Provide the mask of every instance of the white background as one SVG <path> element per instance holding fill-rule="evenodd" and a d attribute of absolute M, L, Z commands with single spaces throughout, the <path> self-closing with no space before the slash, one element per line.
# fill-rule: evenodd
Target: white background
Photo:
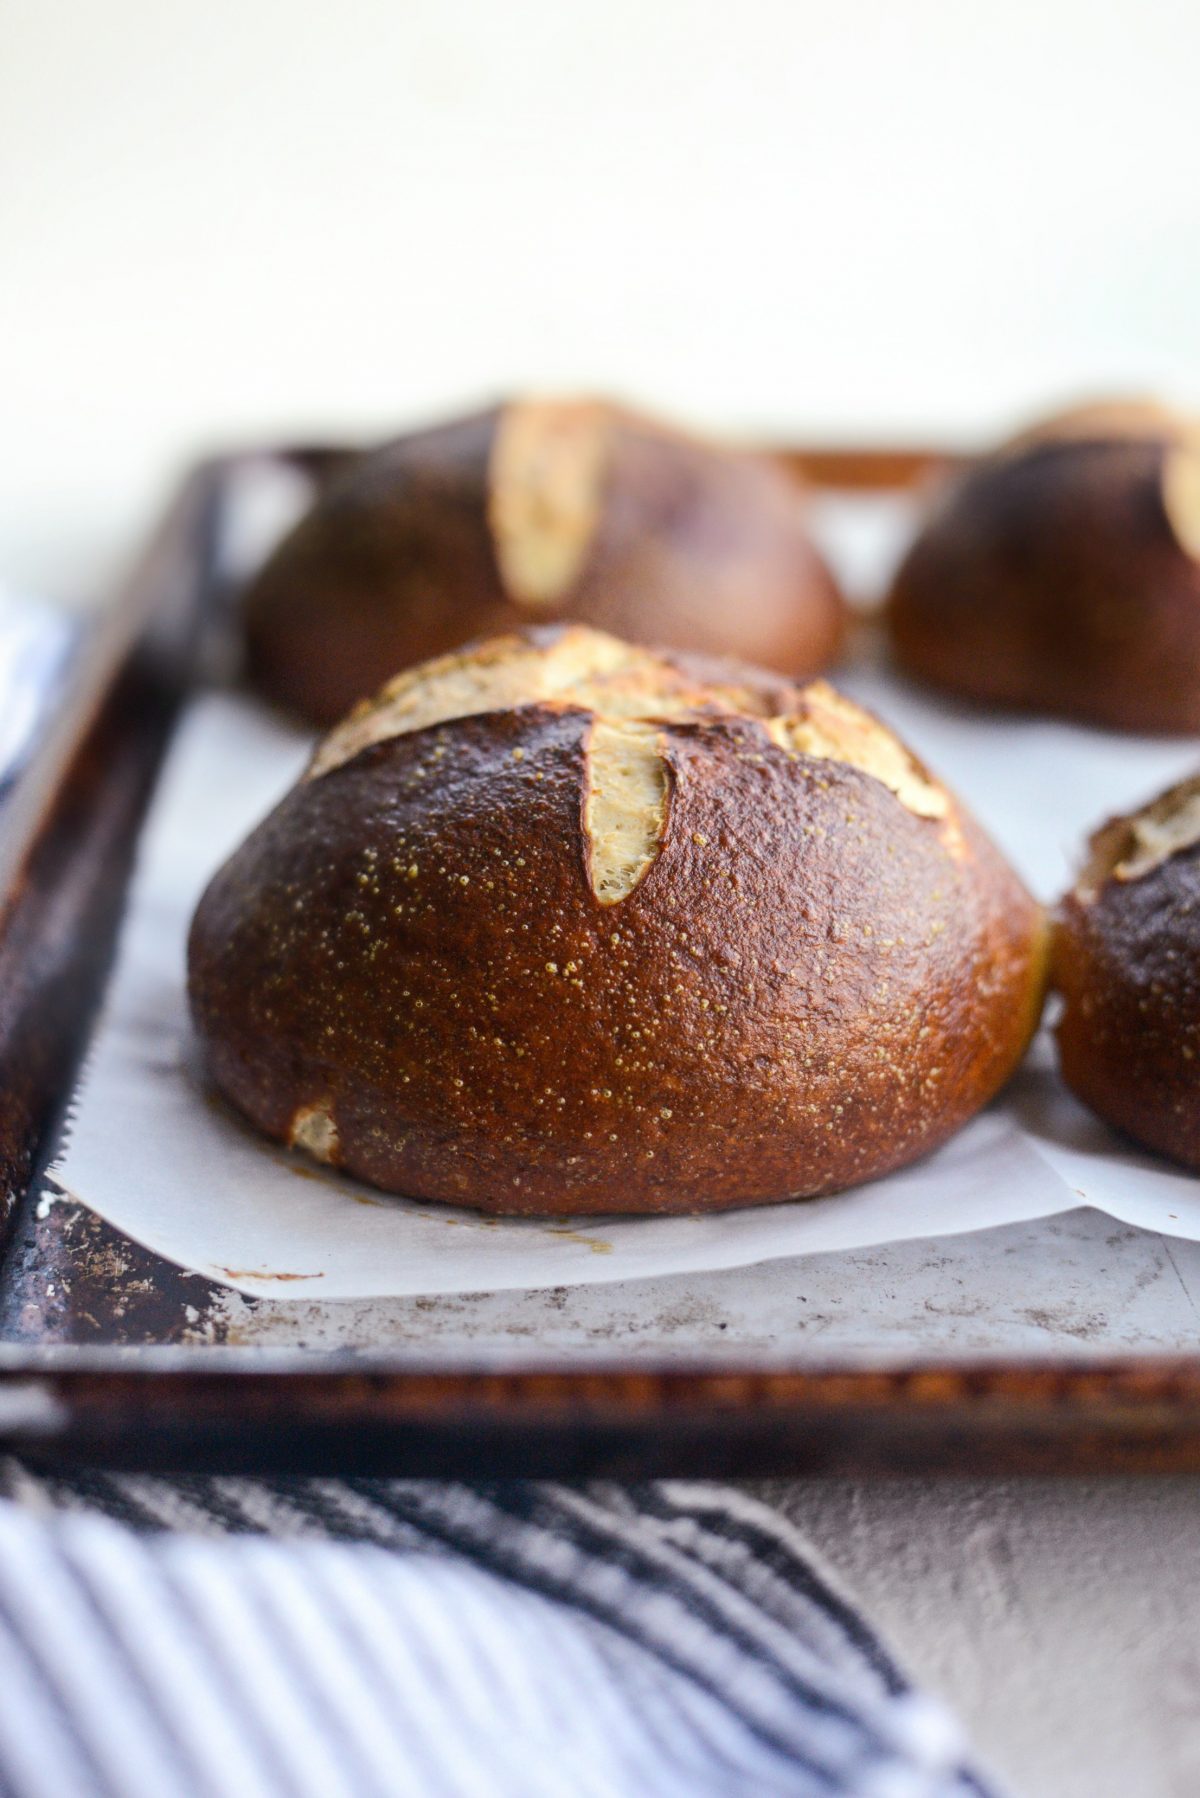
<path fill-rule="evenodd" d="M 981 436 L 1040 403 L 1096 386 L 1153 386 L 1200 398 L 1195 352 L 1200 311 L 1200 9 L 1190 0 L 833 0 L 336 0 L 0 0 L 0 573 L 66 597 L 87 597 L 146 518 L 172 471 L 200 447 L 286 429 L 386 428 L 519 385 L 608 387 L 706 424 L 770 434 Z"/>

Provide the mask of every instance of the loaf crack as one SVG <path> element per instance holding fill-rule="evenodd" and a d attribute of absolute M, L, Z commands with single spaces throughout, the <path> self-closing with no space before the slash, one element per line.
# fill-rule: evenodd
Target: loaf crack
<path fill-rule="evenodd" d="M 1075 888 L 1076 897 L 1086 904 L 1094 899 L 1110 879 L 1125 884 L 1143 879 L 1172 857 L 1200 843 L 1200 776 L 1193 776 L 1167 791 L 1139 813 L 1112 821 L 1092 836 L 1090 858 Z"/>
<path fill-rule="evenodd" d="M 648 872 L 660 852 L 666 832 L 669 778 L 659 730 L 645 722 L 597 718 L 590 729 L 587 751 L 587 783 L 584 812 L 590 882 L 596 897 L 607 906 L 626 899 Z"/>
<path fill-rule="evenodd" d="M 804 710 L 794 715 L 767 720 L 764 728 L 774 742 L 790 754 L 800 754 L 852 766 L 882 782 L 909 811 L 928 819 L 944 819 L 950 811 L 947 792 L 926 774 L 900 741 L 880 722 L 821 680 L 804 689 Z"/>
<path fill-rule="evenodd" d="M 489 463 L 487 516 L 502 585 L 511 601 L 537 610 L 566 598 L 578 582 L 598 529 L 611 445 L 611 422 L 606 408 L 588 401 L 536 400 L 509 404 L 500 415 Z"/>
<path fill-rule="evenodd" d="M 331 1107 L 327 1101 L 322 1100 L 299 1107 L 291 1119 L 287 1134 L 288 1147 L 303 1151 L 319 1162 L 330 1165 L 336 1161 L 340 1145 L 339 1131 Z"/>

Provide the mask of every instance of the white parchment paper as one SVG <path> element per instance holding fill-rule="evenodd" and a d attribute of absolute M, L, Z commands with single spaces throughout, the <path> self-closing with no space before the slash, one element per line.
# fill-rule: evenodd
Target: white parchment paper
<path fill-rule="evenodd" d="M 980 1229 L 1092 1204 L 1129 1223 L 1200 1239 L 1200 1183 L 1120 1143 L 1057 1085 L 1048 1043 L 1041 1043 L 1008 1093 L 937 1154 L 901 1173 L 843 1195 L 711 1217 L 544 1222 L 497 1220 L 430 1204 L 394 1200 L 327 1173 L 261 1139 L 206 1091 L 195 1067 L 184 1001 L 184 942 L 191 911 L 210 873 L 300 772 L 308 739 L 246 698 L 223 694 L 199 700 L 179 733 L 146 829 L 114 980 L 77 1100 L 65 1150 L 52 1172 L 61 1185 L 136 1240 L 197 1272 L 255 1295 L 346 1298 L 564 1285 L 737 1266 L 773 1258 Z M 887 718 L 973 807 L 1039 894 L 1051 898 L 1065 885 L 1087 831 L 1108 812 L 1138 801 L 1200 762 L 1200 744 L 1136 741 L 1039 722 L 998 722 L 927 700 L 876 671 L 860 670 L 840 683 Z"/>

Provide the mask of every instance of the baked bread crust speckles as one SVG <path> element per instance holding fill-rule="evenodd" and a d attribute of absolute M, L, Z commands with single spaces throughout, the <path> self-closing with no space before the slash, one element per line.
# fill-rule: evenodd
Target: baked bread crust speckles
<path fill-rule="evenodd" d="M 1190 1167 L 1200 1169 L 1200 775 L 1173 786 L 1142 810 L 1112 820 L 1090 839 L 1088 864 L 1059 907 L 1054 933 L 1053 972 L 1064 1006 L 1057 1029 L 1060 1064 L 1066 1083 L 1101 1117 L 1143 1144 Z"/>
<path fill-rule="evenodd" d="M 971 470 L 943 494 L 896 576 L 886 614 L 894 655 L 907 673 L 982 703 L 1063 716 L 1122 730 L 1161 733 L 1200 731 L 1200 421 L 1146 401 L 1082 407 L 1027 432 Z"/>
<path fill-rule="evenodd" d="M 835 584 L 808 536 L 804 499 L 794 479 L 769 459 L 706 442 L 597 400 L 525 399 L 403 438 L 355 459 L 324 485 L 313 507 L 251 583 L 243 600 L 248 672 L 263 692 L 320 723 L 331 724 L 392 674 L 478 637 L 540 622 L 580 621 L 643 644 L 670 643 L 702 654 L 739 657 L 806 678 L 828 665 L 841 646 L 846 614 Z"/>
<path fill-rule="evenodd" d="M 423 721 L 412 688 L 379 695 L 380 732 L 335 732 L 304 778 L 216 875 L 198 908 L 190 939 L 190 1003 L 216 1085 L 262 1130 L 393 1192 L 513 1214 L 699 1211 L 829 1192 L 890 1170 L 937 1146 L 995 1093 L 1021 1057 L 1041 1008 L 1041 911 L 976 824 L 883 726 L 823 685 L 800 691 L 740 669 L 699 681 L 672 661 L 576 629 L 535 635 L 529 702 L 516 701 L 506 663 L 531 652 L 530 638 L 479 646 L 415 679 L 437 715 L 454 689 L 471 696 L 469 715 Z M 595 795 L 613 773 L 596 762 L 605 730 L 630 764 L 603 806 Z M 508 696 L 489 707 L 487 678 Z"/>

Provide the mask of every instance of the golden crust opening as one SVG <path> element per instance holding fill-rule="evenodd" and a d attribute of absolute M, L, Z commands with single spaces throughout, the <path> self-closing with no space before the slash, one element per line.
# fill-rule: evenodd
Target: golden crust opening
<path fill-rule="evenodd" d="M 591 728 L 587 749 L 588 783 L 583 822 L 588 842 L 589 879 L 594 893 L 603 904 L 616 904 L 629 895 L 649 871 L 662 846 L 667 827 L 668 775 L 659 732 L 653 725 L 632 720 L 619 722 L 597 718 Z"/>
<path fill-rule="evenodd" d="M 547 399 L 512 402 L 500 414 L 489 463 L 487 514 L 502 585 L 511 601 L 535 609 L 550 607 L 570 594 L 582 573 L 599 524 L 612 443 L 612 416 L 609 409 L 596 401 Z"/>
<path fill-rule="evenodd" d="M 1175 540 L 1189 558 L 1200 561 L 1200 430 L 1189 439 L 1169 448 L 1165 456 L 1162 471 L 1162 493 L 1164 509 Z"/>
<path fill-rule="evenodd" d="M 500 637 L 408 670 L 387 684 L 374 699 L 362 703 L 318 745 L 307 777 L 322 776 L 373 744 L 442 722 L 533 703 L 570 703 L 612 718 L 695 718 L 717 714 L 754 716 L 762 710 L 752 691 L 741 684 L 691 679 L 658 655 L 579 625 L 560 630 L 549 643 L 515 635 Z"/>
<path fill-rule="evenodd" d="M 915 816 L 942 821 L 951 813 L 950 797 L 884 724 L 821 680 L 798 692 L 795 710 L 783 716 L 764 716 L 761 697 L 734 677 L 729 681 L 690 678 L 661 656 L 580 625 L 558 631 L 550 641 L 516 636 L 498 638 L 405 672 L 387 685 L 375 699 L 362 704 L 318 746 L 306 778 L 321 778 L 371 745 L 440 723 L 529 704 L 563 705 L 590 711 L 615 734 L 600 741 L 629 745 L 638 734 L 618 731 L 624 725 L 730 717 L 757 718 L 770 739 L 790 756 L 802 755 L 849 765 L 879 781 Z"/>
<path fill-rule="evenodd" d="M 336 1161 L 340 1145 L 338 1128 L 330 1106 L 326 1101 L 319 1101 L 299 1108 L 292 1117 L 287 1135 L 288 1147 L 302 1151 L 321 1163 L 332 1164 Z"/>
<path fill-rule="evenodd" d="M 878 720 L 821 680 L 804 689 L 802 713 L 768 720 L 765 727 L 772 740 L 789 753 L 836 761 L 854 767 L 882 782 L 908 810 L 923 818 L 941 819 L 947 816 L 951 805 L 947 792 L 926 774 L 903 744 Z"/>
<path fill-rule="evenodd" d="M 1200 843 L 1200 774 L 1177 784 L 1137 813 L 1112 820 L 1092 836 L 1088 861 L 1075 886 L 1075 896 L 1084 903 L 1092 903 L 1110 880 L 1125 884 L 1142 879 L 1173 856 Z"/>

